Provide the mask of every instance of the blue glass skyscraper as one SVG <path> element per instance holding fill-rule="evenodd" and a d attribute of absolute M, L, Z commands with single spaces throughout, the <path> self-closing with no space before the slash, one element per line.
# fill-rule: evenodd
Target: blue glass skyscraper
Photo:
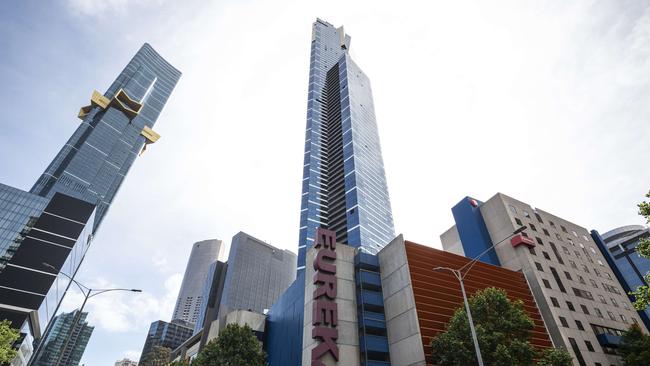
<path fill-rule="evenodd" d="M 349 56 L 350 36 L 345 34 L 343 27 L 337 28 L 319 18 L 313 25 L 312 33 L 306 133 L 302 189 L 298 260 L 298 272 L 304 270 L 306 251 L 312 246 L 316 229 L 321 226 L 335 232 L 338 241 L 374 254 L 394 238 L 394 228 L 369 79 Z"/>
<path fill-rule="evenodd" d="M 30 192 L 50 199 L 57 191 L 97 205 L 97 209 L 93 232 L 97 230 L 133 162 L 147 144 L 155 141 L 160 137 L 152 128 L 180 77 L 181 73 L 160 56 L 150 45 L 144 44 L 104 94 L 95 91 L 91 97 L 91 104 L 82 108 L 79 113 L 82 122 L 68 141 L 59 152 L 32 188 Z"/>

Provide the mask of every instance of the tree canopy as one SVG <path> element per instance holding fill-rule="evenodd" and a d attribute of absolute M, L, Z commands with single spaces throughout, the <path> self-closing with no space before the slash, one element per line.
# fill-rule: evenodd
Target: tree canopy
<path fill-rule="evenodd" d="M 623 334 L 618 351 L 623 358 L 624 364 L 627 366 L 645 366 L 650 365 L 650 335 L 644 334 L 641 330 L 638 325 L 634 324 Z"/>
<path fill-rule="evenodd" d="M 254 335 L 252 330 L 248 325 L 240 326 L 237 324 L 228 324 L 220 333 L 218 337 L 207 344 L 192 364 L 192 366 L 266 366 L 266 355 L 262 348 L 260 343 Z"/>
<path fill-rule="evenodd" d="M 638 310 L 645 310 L 650 304 L 650 287 L 646 285 L 641 285 L 629 294 L 635 297 L 634 307 Z M 650 238 L 642 238 L 637 247 L 637 253 L 642 257 L 650 259 Z M 644 201 L 638 204 L 639 210 L 638 214 L 646 219 L 646 223 L 650 223 L 650 202 Z M 650 284 L 650 273 L 645 274 L 645 282 Z M 645 196 L 650 198 L 650 192 Z"/>
<path fill-rule="evenodd" d="M 534 325 L 533 320 L 525 313 L 522 300 L 511 301 L 503 289 L 493 288 L 487 288 L 476 293 L 469 299 L 469 303 L 479 343 L 484 364 L 498 366 L 526 366 L 533 365 L 537 351 L 529 342 Z M 431 344 L 434 362 L 444 366 L 463 366 L 477 363 L 467 315 L 464 306 L 460 306 L 450 320 L 447 330 L 434 338 Z M 540 355 L 540 361 L 546 360 L 545 366 L 560 366 L 571 365 L 571 356 L 564 350 L 560 349 L 546 352 Z M 561 363 L 568 358 L 569 363 Z"/>
<path fill-rule="evenodd" d="M 142 366 L 165 366 L 169 364 L 172 350 L 170 348 L 159 346 L 154 346 L 151 353 L 139 364 Z"/>
<path fill-rule="evenodd" d="M 0 323 L 0 364 L 8 363 L 12 361 L 16 355 L 17 351 L 13 349 L 13 345 L 15 341 L 19 339 L 19 331 L 11 327 L 11 322 L 7 320 L 2 320 Z"/>

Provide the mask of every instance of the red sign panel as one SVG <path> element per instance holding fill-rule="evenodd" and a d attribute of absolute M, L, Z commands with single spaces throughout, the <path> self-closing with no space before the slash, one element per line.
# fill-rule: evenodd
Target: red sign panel
<path fill-rule="evenodd" d="M 519 234 L 515 236 L 510 239 L 512 247 L 516 247 L 523 244 L 529 247 L 533 247 L 535 246 L 535 242 L 530 238 L 522 235 L 523 234 Z"/>
<path fill-rule="evenodd" d="M 312 349 L 311 358 L 311 366 L 322 366 L 326 365 L 320 359 L 329 352 L 337 362 L 339 358 L 339 350 L 336 341 L 338 338 L 338 331 L 336 328 L 338 321 L 338 314 L 336 300 L 337 291 L 336 274 L 336 236 L 334 232 L 326 229 L 318 228 L 316 232 L 316 237 L 314 242 L 314 246 L 318 251 L 313 263 L 315 273 L 313 279 L 313 284 L 317 286 L 313 294 L 312 334 L 312 338 L 320 342 L 316 347 Z"/>

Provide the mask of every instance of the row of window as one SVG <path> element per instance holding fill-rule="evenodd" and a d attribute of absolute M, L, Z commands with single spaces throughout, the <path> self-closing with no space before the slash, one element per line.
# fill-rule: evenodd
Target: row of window
<path fill-rule="evenodd" d="M 536 212 L 534 212 L 534 214 L 536 218 L 539 223 L 544 224 L 544 222 L 540 215 Z M 518 212 L 515 206 L 509 204 L 509 208 L 514 214 L 518 214 Z M 526 210 L 522 210 L 522 212 L 523 216 L 530 219 L 531 215 Z M 561 230 L 565 233 L 569 233 L 565 226 L 561 225 L 560 225 Z M 549 221 L 549 225 L 554 228 L 556 228 L 556 226 L 554 222 L 553 221 Z M 573 230 L 570 232 L 574 235 L 573 236 L 577 238 L 578 236 L 577 232 Z M 582 235 L 582 236 L 585 241 L 589 241 L 588 237 L 586 235 Z"/>
<path fill-rule="evenodd" d="M 561 308 L 560 304 L 557 298 L 554 297 L 550 297 L 551 302 L 555 308 Z M 605 318 L 602 312 L 598 307 L 594 307 L 595 314 L 600 318 Z M 591 315 L 587 307 L 583 304 L 579 304 L 583 313 L 586 315 Z M 567 308 L 571 311 L 575 312 L 576 310 L 572 302 L 570 301 L 566 301 Z M 630 324 L 626 316 L 622 314 L 619 314 L 620 320 L 621 321 L 626 324 Z M 614 313 L 610 311 L 607 311 L 608 317 L 614 321 L 618 321 Z M 560 321 L 563 326 L 568 328 L 569 326 L 564 317 L 560 317 Z M 579 330 L 584 330 L 584 329 L 580 321 L 576 320 L 576 325 Z M 635 324 L 638 322 L 635 317 L 631 319 Z M 613 298 L 612 301 L 616 301 Z"/>

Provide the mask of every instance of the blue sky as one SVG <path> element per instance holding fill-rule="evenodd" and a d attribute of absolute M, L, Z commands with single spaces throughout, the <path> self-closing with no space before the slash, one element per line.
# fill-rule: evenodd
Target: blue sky
<path fill-rule="evenodd" d="M 344 28 L 352 37 L 351 55 L 371 79 L 396 228 L 410 240 L 439 247 L 439 234 L 452 225 L 450 207 L 467 195 L 486 200 L 499 191 L 590 228 L 605 231 L 620 225 L 642 223 L 635 206 L 650 186 L 647 158 L 650 154 L 650 8 L 646 1 L 503 1 L 499 7 L 479 1 L 429 2 L 331 1 L 270 1 L 72 0 L 48 1 L 0 1 L 0 124 L 0 182 L 28 190 L 79 123 L 76 114 L 94 89 L 105 90 L 143 42 L 148 42 L 184 74 L 155 127 L 163 137 L 136 161 L 103 224 L 80 275 L 89 286 L 120 286 L 143 288 L 143 295 L 107 294 L 89 302 L 90 322 L 96 327 L 83 360 L 86 365 L 110 365 L 125 356 L 138 358 L 150 321 L 169 320 L 192 242 L 217 237 L 227 242 L 240 229 L 282 248 L 296 250 L 311 22 L 318 16 Z M 71 294 L 64 305 L 69 310 L 81 302 L 78 294 Z"/>

